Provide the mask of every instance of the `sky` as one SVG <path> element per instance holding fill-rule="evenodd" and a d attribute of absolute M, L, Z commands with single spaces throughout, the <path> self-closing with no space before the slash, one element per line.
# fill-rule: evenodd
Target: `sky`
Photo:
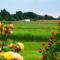
<path fill-rule="evenodd" d="M 36 14 L 43 15 L 47 14 L 52 16 L 56 17 L 60 16 L 60 0 L 0 0 L 0 10 L 5 9 L 11 13 L 12 14 L 16 12 L 16 11 L 29 12 L 35 12 Z"/>

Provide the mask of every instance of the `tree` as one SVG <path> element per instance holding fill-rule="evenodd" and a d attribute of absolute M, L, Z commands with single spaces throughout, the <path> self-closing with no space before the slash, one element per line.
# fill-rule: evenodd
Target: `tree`
<path fill-rule="evenodd" d="M 1 13 L 1 17 L 4 19 L 2 20 L 6 19 L 9 20 L 10 16 L 10 13 L 8 12 L 4 9 L 2 11 L 1 9 L 0 15 Z"/>
<path fill-rule="evenodd" d="M 46 14 L 44 17 L 44 19 L 48 19 L 48 15 Z"/>
<path fill-rule="evenodd" d="M 50 16 L 46 15 L 45 14 L 44 19 L 49 20 L 54 20 L 53 16 Z"/>
<path fill-rule="evenodd" d="M 2 11 L 1 9 L 0 16 L 0 21 L 11 21 L 9 20 L 14 21 L 16 20 L 17 21 L 25 19 L 30 19 L 35 21 L 38 20 L 45 20 L 43 19 L 48 20 L 53 20 L 60 19 L 60 15 L 59 18 L 55 18 L 52 16 L 50 16 L 46 14 L 44 16 L 36 14 L 37 13 L 31 12 L 25 12 L 23 13 L 22 11 L 18 11 L 14 14 L 10 14 L 9 12 L 4 9 Z"/>
<path fill-rule="evenodd" d="M 60 16 L 57 18 L 60 19 Z"/>
<path fill-rule="evenodd" d="M 23 14 L 23 18 L 26 19 L 36 19 L 37 18 L 37 14 L 36 14 L 32 12 L 26 12 L 24 13 Z"/>
<path fill-rule="evenodd" d="M 17 11 L 15 15 L 14 13 L 14 17 L 18 20 L 22 20 L 23 18 L 23 13 L 21 11 Z"/>

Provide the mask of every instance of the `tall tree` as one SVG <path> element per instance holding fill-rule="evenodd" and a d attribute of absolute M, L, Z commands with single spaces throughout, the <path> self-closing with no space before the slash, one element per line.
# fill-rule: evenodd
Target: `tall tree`
<path fill-rule="evenodd" d="M 57 18 L 60 19 L 60 16 Z"/>
<path fill-rule="evenodd" d="M 36 19 L 37 18 L 37 14 L 36 14 L 32 12 L 26 12 L 23 14 L 23 18 L 26 19 Z"/>
<path fill-rule="evenodd" d="M 2 18 L 5 19 L 9 20 L 10 18 L 10 13 L 4 9 L 3 10 L 2 9 L 0 13 Z"/>
<path fill-rule="evenodd" d="M 23 18 L 23 13 L 21 11 L 17 11 L 15 15 L 14 13 L 14 17 L 18 20 L 22 20 Z"/>

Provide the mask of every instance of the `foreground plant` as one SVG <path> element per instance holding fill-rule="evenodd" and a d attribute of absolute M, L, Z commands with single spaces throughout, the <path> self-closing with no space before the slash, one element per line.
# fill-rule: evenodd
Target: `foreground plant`
<path fill-rule="evenodd" d="M 0 35 L 2 36 L 0 44 L 0 60 L 24 60 L 22 56 L 18 53 L 16 53 L 24 49 L 24 47 L 23 43 L 18 42 L 14 44 L 15 43 L 11 43 L 7 45 L 9 46 L 5 46 L 5 42 L 3 41 L 7 41 L 10 37 L 10 35 L 14 32 L 12 31 L 14 27 L 14 26 L 11 22 L 6 26 L 5 27 L 1 21 L 0 24 Z"/>
<path fill-rule="evenodd" d="M 57 53 L 55 52 L 60 52 L 60 22 L 58 22 L 58 30 L 56 32 L 52 32 L 52 34 L 47 43 L 45 45 L 44 43 L 41 45 L 45 47 L 39 49 L 39 53 L 42 53 L 42 59 L 40 60 L 57 60 Z M 46 47 L 46 45 L 47 45 L 47 46 Z"/>
<path fill-rule="evenodd" d="M 24 57 L 19 54 L 15 52 L 9 51 L 7 52 L 0 52 L 0 60 L 25 60 L 22 58 Z"/>
<path fill-rule="evenodd" d="M 8 47 L 9 48 L 13 51 L 18 52 L 22 51 L 23 49 L 24 51 L 24 44 L 20 42 L 18 42 L 14 44 L 14 43 L 9 44 Z"/>
<path fill-rule="evenodd" d="M 12 23 L 9 23 L 9 24 L 5 26 L 1 21 L 0 24 L 0 32 L 2 44 L 1 46 L 3 47 L 0 49 L 5 50 L 3 49 L 4 45 L 4 41 L 7 41 L 9 37 L 13 32 L 12 30 L 14 27 Z"/>

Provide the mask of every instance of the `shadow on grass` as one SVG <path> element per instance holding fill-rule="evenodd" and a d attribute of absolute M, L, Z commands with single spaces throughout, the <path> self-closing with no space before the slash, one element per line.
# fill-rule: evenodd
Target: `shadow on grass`
<path fill-rule="evenodd" d="M 19 34 L 17 35 L 15 34 L 11 35 L 9 37 L 14 40 L 21 41 L 34 41 L 38 42 L 43 41 L 47 41 L 48 40 L 50 36 L 43 36 L 45 35 L 42 36 L 38 35 L 40 36 L 29 34 L 23 34 L 25 35 Z"/>

